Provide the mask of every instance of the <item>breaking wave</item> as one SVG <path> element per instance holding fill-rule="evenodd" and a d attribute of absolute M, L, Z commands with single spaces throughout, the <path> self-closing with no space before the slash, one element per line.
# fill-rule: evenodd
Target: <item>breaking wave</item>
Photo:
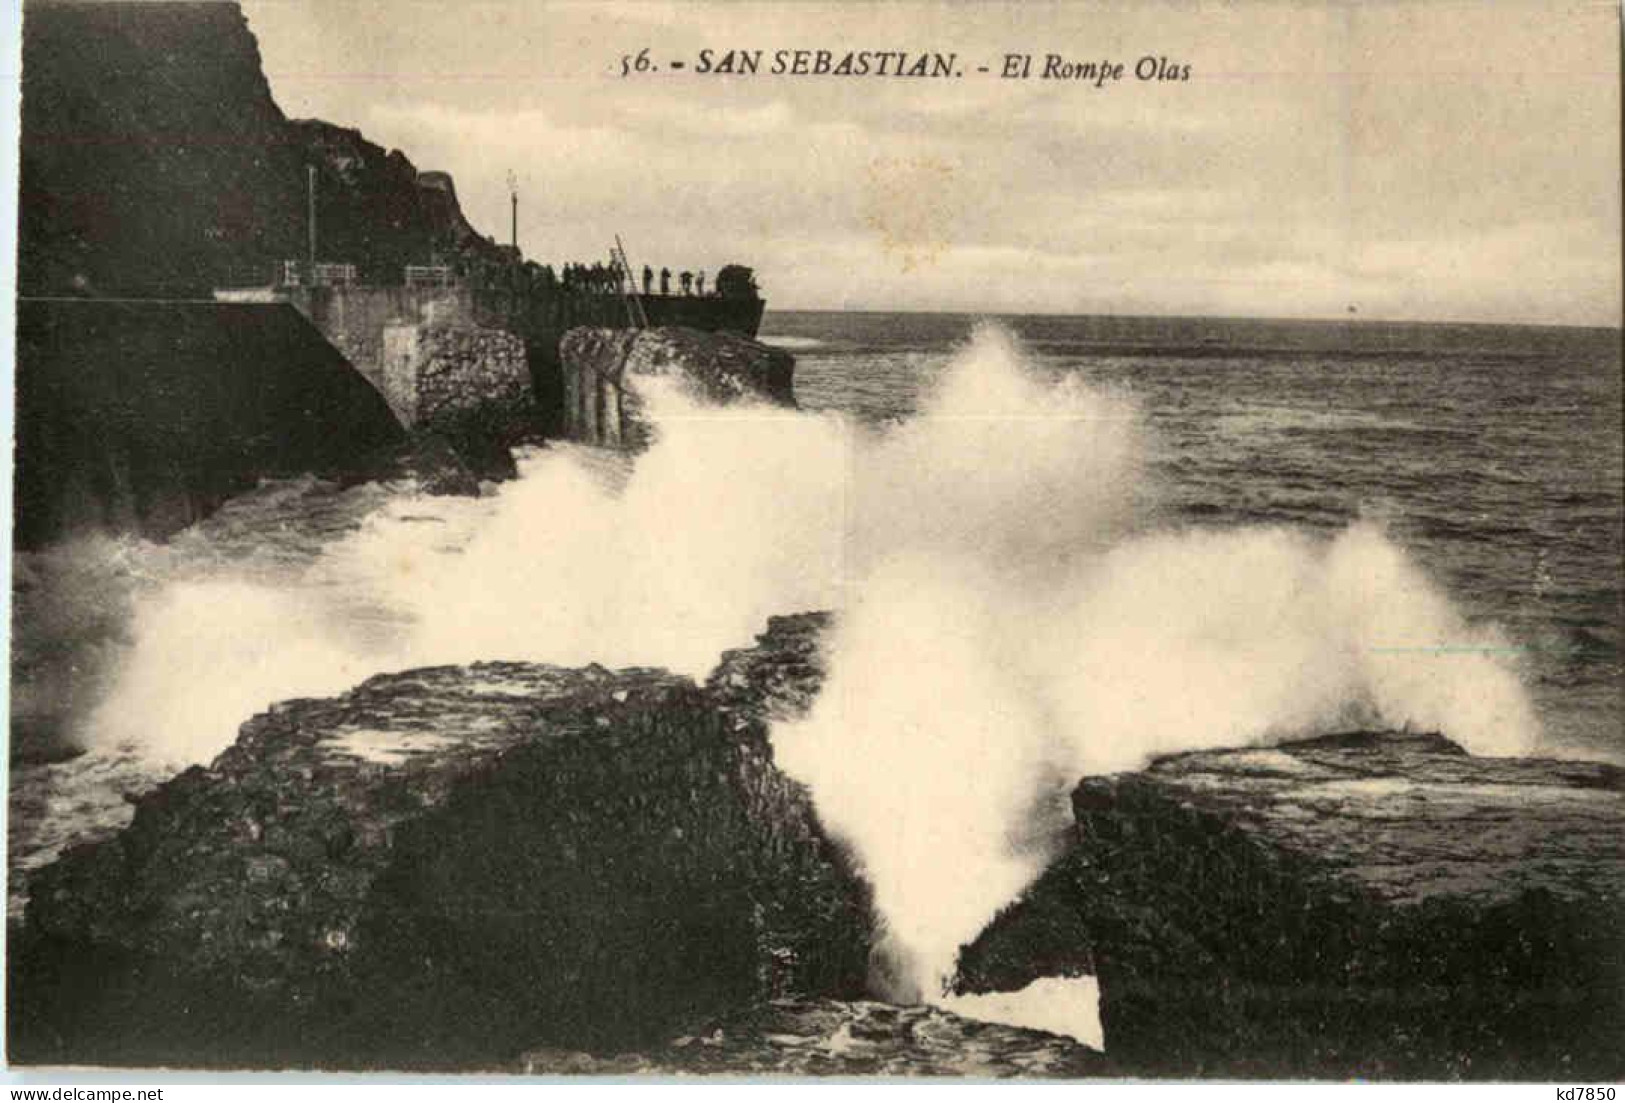
<path fill-rule="evenodd" d="M 961 946 L 1044 867 L 1070 817 L 1065 798 L 1081 775 L 1136 767 L 1157 753 L 1275 739 L 1372 723 L 1442 730 L 1477 752 L 1514 753 L 1532 744 L 1538 726 L 1504 643 L 1493 630 L 1469 626 L 1415 564 L 1373 523 L 1356 524 L 1329 541 L 1281 528 L 1147 532 L 1135 507 L 1145 441 L 1133 405 L 1070 380 L 1041 380 L 1004 331 L 984 328 L 953 362 L 917 417 L 877 442 L 859 464 L 857 545 L 844 613 L 832 645 L 830 678 L 810 718 L 774 737 L 783 766 L 811 786 L 821 815 L 860 855 L 889 931 L 875 979 L 896 999 L 936 998 Z"/>
<path fill-rule="evenodd" d="M 1081 774 L 1135 767 L 1157 752 L 1249 742 L 1362 723 L 1440 729 L 1477 752 L 1517 752 L 1534 740 L 1537 722 L 1498 634 L 1470 624 L 1377 524 L 1358 523 L 1330 540 L 1280 528 L 1157 531 L 1148 526 L 1145 425 L 1131 397 L 1034 371 L 1007 331 L 984 326 L 945 368 L 916 418 L 873 432 L 842 419 L 760 407 L 701 408 L 669 390 L 649 394 L 658 439 L 636 463 L 592 449 L 553 446 L 523 457 L 521 477 L 476 500 L 424 498 L 408 487 L 254 495 L 167 547 L 119 545 L 118 585 L 96 600 L 120 613 L 116 632 L 97 621 L 103 667 L 74 739 L 175 766 L 205 760 L 231 742 L 241 721 L 277 699 L 336 693 L 379 671 L 478 659 L 664 666 L 702 676 L 723 649 L 746 643 L 772 613 L 839 608 L 826 689 L 809 718 L 774 733 L 781 764 L 811 787 L 824 822 L 848 843 L 872 883 L 888 932 L 875 983 L 894 998 L 935 997 L 959 947 L 1044 866 L 1067 819 L 1065 795 Z M 317 513 L 346 523 L 314 533 L 307 516 Z"/>

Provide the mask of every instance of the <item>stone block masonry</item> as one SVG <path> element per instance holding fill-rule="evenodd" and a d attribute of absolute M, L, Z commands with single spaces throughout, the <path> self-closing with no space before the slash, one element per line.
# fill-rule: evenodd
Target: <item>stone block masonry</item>
<path fill-rule="evenodd" d="M 504 413 L 522 412 L 533 405 L 530 375 L 524 342 L 511 332 L 472 326 L 401 323 L 384 326 L 382 365 L 378 381 L 387 403 L 406 428 L 447 428 L 491 408 Z"/>

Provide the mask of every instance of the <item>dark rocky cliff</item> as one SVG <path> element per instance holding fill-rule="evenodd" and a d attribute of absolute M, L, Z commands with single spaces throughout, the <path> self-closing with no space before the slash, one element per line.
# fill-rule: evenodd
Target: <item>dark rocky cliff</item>
<path fill-rule="evenodd" d="M 379 676 L 338 699 L 287 702 L 245 724 L 237 743 L 206 768 L 193 768 L 141 800 L 130 828 L 106 843 L 76 849 L 33 879 L 25 932 L 11 944 L 10 1057 L 14 1062 L 451 1068 L 508 1067 L 537 1044 L 612 1053 L 667 1039 L 686 1026 L 772 998 L 862 995 L 871 932 L 867 892 L 820 829 L 805 790 L 775 769 L 763 716 L 803 707 L 820 680 L 817 616 L 775 619 L 754 650 L 729 655 L 707 688 L 657 670 L 612 671 L 498 663 Z"/>
<path fill-rule="evenodd" d="M 290 122 L 275 103 L 262 68 L 257 44 L 237 3 L 144 3 L 29 0 L 24 9 L 20 183 L 19 287 L 22 294 L 199 295 L 226 283 L 264 280 L 275 262 L 307 256 L 306 166 L 317 166 L 322 259 L 357 263 L 364 274 L 399 282 L 402 263 L 426 263 L 433 253 L 473 263 L 497 258 L 496 246 L 469 230 L 447 187 L 420 187 L 415 168 L 402 154 L 368 143 L 356 132 L 313 121 Z"/>
<path fill-rule="evenodd" d="M 1598 763 L 1470 757 L 1439 736 L 1357 732 L 1262 749 L 1194 753 L 1161 759 L 1142 772 L 1087 779 L 1074 792 L 1077 845 L 961 955 L 960 985 L 973 990 L 1016 987 L 1049 972 L 1099 971 L 1106 1050 L 1119 1066 L 1142 1074 L 1432 1078 L 1617 1079 L 1625 1070 L 1617 1029 L 1625 1014 L 1625 939 L 1618 920 L 1625 898 L 1625 771 Z"/>

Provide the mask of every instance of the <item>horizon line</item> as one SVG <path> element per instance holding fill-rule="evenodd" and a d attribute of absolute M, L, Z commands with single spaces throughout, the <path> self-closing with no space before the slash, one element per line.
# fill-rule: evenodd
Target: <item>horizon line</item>
<path fill-rule="evenodd" d="M 1508 328 L 1593 329 L 1625 332 L 1625 315 L 1615 322 L 1495 321 L 1452 319 L 1416 319 L 1369 316 L 1291 316 L 1271 315 L 1105 312 L 1081 311 L 921 308 L 827 307 L 790 306 L 776 307 L 768 303 L 763 316 L 775 313 L 884 314 L 896 315 L 1043 318 L 1116 318 L 1213 321 L 1255 321 L 1288 323 L 1417 325 L 1428 326 L 1474 326 Z"/>

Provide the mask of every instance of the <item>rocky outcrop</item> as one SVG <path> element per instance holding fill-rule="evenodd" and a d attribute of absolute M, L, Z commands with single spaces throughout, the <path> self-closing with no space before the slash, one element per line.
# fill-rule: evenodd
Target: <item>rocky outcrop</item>
<path fill-rule="evenodd" d="M 672 327 L 633 330 L 581 327 L 564 334 L 559 351 L 563 377 L 564 436 L 581 442 L 637 450 L 647 445 L 649 428 L 641 413 L 641 402 L 634 381 L 637 376 L 673 378 L 683 390 L 701 400 L 719 404 L 751 399 L 794 408 L 794 359 L 789 353 L 731 333 Z"/>
<path fill-rule="evenodd" d="M 399 443 L 403 433 L 382 399 L 291 305 L 70 300 L 23 300 L 18 303 L 16 505 L 15 543 L 28 549 L 86 530 L 131 531 L 161 538 L 200 519 L 230 495 L 251 487 L 262 477 L 303 473 L 341 476 L 364 465 L 372 451 Z"/>
<path fill-rule="evenodd" d="M 1618 918 L 1625 893 L 1625 773 L 1610 765 L 1550 760 L 1473 758 L 1439 736 L 1357 733 L 1258 749 L 1193 753 L 1158 760 L 1144 771 L 1085 780 L 1075 792 L 1076 846 L 961 955 L 960 987 L 970 990 L 1019 985 L 1030 971 L 1098 966 L 1106 1049 L 1115 1062 L 1139 1074 L 1459 1078 L 1616 1079 L 1625 1069 L 1617 1034 L 1625 1007 L 1625 944 Z M 1022 946 L 1034 948 L 1024 970 Z"/>
<path fill-rule="evenodd" d="M 10 1056 L 14 1062 L 448 1068 L 507 1067 L 535 1045 L 613 1053 L 669 1038 L 695 1023 L 775 998 L 862 995 L 871 933 L 867 892 L 820 829 L 805 790 L 775 769 L 762 714 L 792 700 L 784 688 L 797 678 L 816 681 L 815 621 L 775 620 L 750 657 L 734 654 L 711 690 L 655 669 L 611 671 L 494 662 L 379 676 L 337 699 L 289 701 L 246 723 L 236 744 L 207 767 L 190 769 L 139 802 L 132 826 L 108 842 L 76 849 L 32 878 L 25 932 L 11 947 Z"/>
<path fill-rule="evenodd" d="M 707 692 L 731 710 L 764 721 L 789 721 L 806 715 L 822 686 L 826 669 L 825 638 L 835 618 L 829 612 L 811 612 L 770 618 L 768 632 L 751 647 L 726 651 L 706 681 Z"/>
<path fill-rule="evenodd" d="M 410 478 L 421 493 L 436 496 L 478 497 L 481 492 L 478 476 L 469 467 L 449 440 L 439 434 L 428 432 L 410 434 L 407 443 L 381 458 L 379 467 L 364 474 L 377 479 Z"/>
<path fill-rule="evenodd" d="M 430 263 L 433 257 L 469 275 L 487 267 L 501 269 L 507 262 L 497 244 L 471 226 L 461 209 L 450 173 L 420 172 L 401 150 L 387 150 L 365 138 L 360 131 L 311 118 L 288 122 L 289 139 L 301 153 L 303 162 L 317 165 L 320 250 L 323 257 L 356 264 L 362 283 L 392 285 L 401 283 L 405 266 Z"/>
<path fill-rule="evenodd" d="M 871 1001 L 783 1000 L 709 1022 L 650 1051 L 609 1057 L 540 1048 L 525 1053 L 520 1066 L 525 1073 L 608 1076 L 653 1075 L 964 1077 L 1034 1077 L 1075 1078 L 1111 1076 L 1112 1067 L 1102 1054 L 1076 1041 L 1045 1032 L 973 1020 L 929 1006 L 895 1006 Z"/>

